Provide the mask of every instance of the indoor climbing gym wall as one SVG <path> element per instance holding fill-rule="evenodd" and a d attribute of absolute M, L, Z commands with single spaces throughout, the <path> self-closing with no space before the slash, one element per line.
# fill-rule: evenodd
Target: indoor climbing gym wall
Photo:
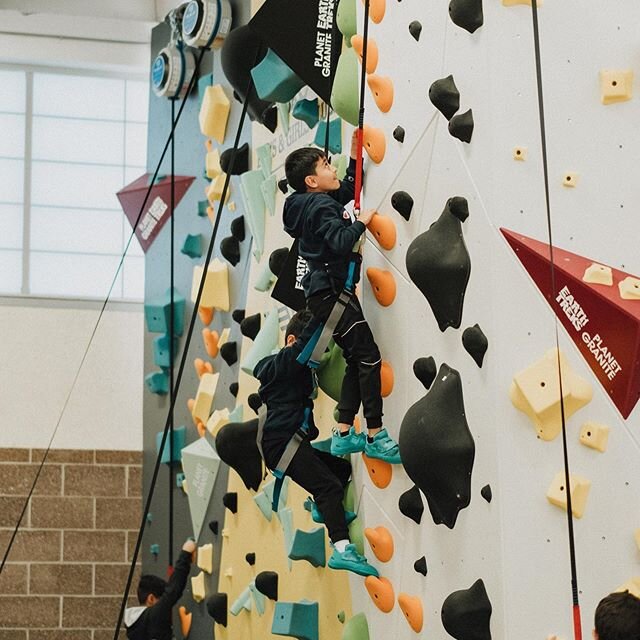
<path fill-rule="evenodd" d="M 640 463 L 637 402 L 640 395 L 640 268 L 637 253 L 639 191 L 635 187 L 640 109 L 634 96 L 640 7 L 628 2 L 586 11 L 578 0 L 450 0 L 369 0 L 367 30 L 362 0 L 302 2 L 267 0 L 249 9 L 244 2 L 231 3 L 232 27 L 221 45 L 205 55 L 175 131 L 175 213 L 160 230 L 151 215 L 147 256 L 145 371 L 145 496 L 149 490 L 171 399 L 169 335 L 175 333 L 174 378 L 181 358 L 186 364 L 174 404 L 173 458 L 167 441 L 142 542 L 143 570 L 164 573 L 187 535 L 196 537 L 199 548 L 176 622 L 184 637 L 215 638 L 406 639 L 575 638 L 573 609 L 578 599 L 585 635 L 590 633 L 595 605 L 605 594 L 624 587 L 640 595 Z M 341 177 L 347 167 L 352 130 L 358 125 L 361 65 L 365 52 L 363 208 L 377 211 L 367 231 L 359 296 L 381 352 L 385 427 L 400 446 L 401 466 L 352 455 L 353 475 L 343 504 L 356 514 L 349 535 L 381 576 L 367 579 L 326 567 L 331 550 L 324 526 L 313 521 L 307 494 L 289 480 L 273 511 L 274 477 L 264 473 L 255 442 L 259 401 L 253 366 L 284 344 L 283 328 L 303 300 L 295 286 L 306 266 L 288 252 L 292 240 L 282 229 L 284 161 L 289 151 L 305 145 L 326 146 Z M 333 345 L 320 362 L 315 410 L 321 448 L 330 438 L 345 360 Z M 171 129 L 171 101 L 151 95 L 149 157 L 152 170 Z M 150 212 L 168 201 L 171 169 L 168 154 L 151 192 Z M 152 61 L 170 41 L 168 24 L 153 30 Z M 569 528 L 563 439 L 569 461 L 572 537 Z M 236 141 L 245 106 L 248 116 Z"/>

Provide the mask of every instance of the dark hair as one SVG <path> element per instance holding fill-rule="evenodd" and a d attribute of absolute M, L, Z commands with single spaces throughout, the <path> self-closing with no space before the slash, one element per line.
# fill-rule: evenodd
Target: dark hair
<path fill-rule="evenodd" d="M 595 611 L 595 629 L 600 640 L 638 640 L 640 636 L 640 598 L 634 596 L 628 591 L 611 593 L 601 600 Z"/>
<path fill-rule="evenodd" d="M 313 318 L 313 314 L 306 308 L 295 313 L 289 321 L 285 331 L 285 340 L 288 335 L 293 335 L 296 339 L 301 335 L 304 328 Z"/>
<path fill-rule="evenodd" d="M 137 596 L 140 604 L 145 605 L 148 596 L 152 594 L 159 598 L 164 594 L 167 584 L 162 578 L 151 574 L 146 574 L 141 576 L 137 590 Z"/>
<path fill-rule="evenodd" d="M 303 147 L 292 152 L 288 155 L 285 161 L 285 173 L 288 184 L 297 192 L 306 192 L 307 188 L 305 181 L 306 176 L 314 175 L 317 162 L 326 157 L 323 151 L 319 149 L 310 147 Z"/>

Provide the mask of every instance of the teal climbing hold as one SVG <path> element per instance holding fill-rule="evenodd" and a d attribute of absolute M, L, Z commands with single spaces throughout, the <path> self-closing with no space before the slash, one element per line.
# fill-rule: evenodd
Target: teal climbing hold
<path fill-rule="evenodd" d="M 251 612 L 251 591 L 249 587 L 246 587 L 243 591 L 238 597 L 232 604 L 229 609 L 229 611 L 232 615 L 236 616 L 244 609 Z"/>
<path fill-rule="evenodd" d="M 290 480 L 288 476 L 285 476 L 282 485 L 278 505 L 279 510 L 285 507 L 287 502 L 289 484 Z M 268 499 L 272 502 L 275 485 L 275 480 L 272 480 L 263 487 L 263 490 Z"/>
<path fill-rule="evenodd" d="M 145 377 L 145 383 L 150 392 L 159 395 L 166 395 L 169 390 L 169 379 L 168 374 L 164 371 L 158 371 L 147 374 Z"/>
<path fill-rule="evenodd" d="M 358 126 L 359 104 L 359 95 L 358 91 L 359 83 L 359 66 L 358 58 L 353 48 L 349 48 L 343 50 L 339 58 L 336 69 L 331 95 L 331 103 L 336 113 L 342 118 L 354 126 Z"/>
<path fill-rule="evenodd" d="M 263 615 L 265 611 L 266 596 L 257 589 L 255 583 L 254 579 L 249 585 L 249 589 L 253 597 L 259 616 Z"/>
<path fill-rule="evenodd" d="M 304 122 L 311 129 L 319 122 L 319 112 L 318 99 L 316 98 L 312 100 L 306 99 L 301 99 L 295 103 L 292 113 L 293 117 Z"/>
<path fill-rule="evenodd" d="M 351 45 L 351 37 L 357 33 L 357 23 L 356 0 L 340 0 L 338 6 L 336 14 L 336 23 L 339 30 L 344 35 L 344 41 L 349 48 Z"/>
<path fill-rule="evenodd" d="M 153 351 L 154 363 L 161 368 L 169 368 L 171 365 L 170 361 L 169 338 L 168 333 L 154 338 L 153 343 Z M 173 349 L 173 360 L 176 361 L 178 350 L 178 339 L 174 336 Z"/>
<path fill-rule="evenodd" d="M 295 531 L 289 552 L 288 557 L 294 560 L 305 560 L 315 567 L 324 567 L 326 563 L 325 544 L 325 531 L 324 527 L 318 527 L 307 532 L 299 529 Z"/>
<path fill-rule="evenodd" d="M 157 557 L 159 555 L 160 551 L 160 545 L 155 543 L 150 545 L 150 552 L 153 556 Z"/>
<path fill-rule="evenodd" d="M 210 205 L 208 200 L 204 200 L 202 201 L 198 201 L 198 216 L 202 217 L 206 217 L 207 215 L 207 210 Z"/>
<path fill-rule="evenodd" d="M 160 461 L 167 464 L 172 460 L 174 462 L 180 462 L 181 458 L 181 453 L 186 444 L 186 426 L 181 426 L 173 429 L 173 455 L 171 458 L 170 435 L 167 436 Z M 159 451 L 163 436 L 163 432 L 158 432 L 156 436 L 156 451 Z"/>
<path fill-rule="evenodd" d="M 368 623 L 365 614 L 361 612 L 355 615 L 348 620 L 343 630 L 342 640 L 369 640 L 369 632 Z"/>
<path fill-rule="evenodd" d="M 192 258 L 198 258 L 202 256 L 202 234 L 196 234 L 194 235 L 188 234 L 184 240 L 183 245 L 180 252 Z"/>
<path fill-rule="evenodd" d="M 291 507 L 281 508 L 277 513 L 277 515 L 283 530 L 283 535 L 289 570 L 292 568 L 292 560 L 289 556 L 289 549 L 290 549 L 294 534 L 293 519 L 293 513 Z"/>
<path fill-rule="evenodd" d="M 257 94 L 263 100 L 273 102 L 286 102 L 290 100 L 306 85 L 286 64 L 272 49 L 268 49 L 267 53 L 260 63 L 250 71 Z"/>
<path fill-rule="evenodd" d="M 175 478 L 176 486 L 177 488 L 181 489 L 183 488 L 183 484 L 186 478 L 185 474 L 181 472 L 176 474 Z"/>
<path fill-rule="evenodd" d="M 155 333 L 159 333 L 168 334 L 170 326 L 171 304 L 170 289 L 164 296 L 158 299 L 145 302 L 144 307 L 145 318 L 148 331 Z M 174 312 L 173 323 L 174 335 L 181 336 L 184 329 L 184 322 L 185 300 L 174 288 Z"/>
<path fill-rule="evenodd" d="M 261 491 L 253 497 L 255 503 L 258 507 L 265 518 L 270 522 L 272 518 L 272 504 L 270 499 L 265 495 L 264 491 Z"/>
<path fill-rule="evenodd" d="M 271 632 L 276 635 L 288 636 L 296 638 L 299 640 L 319 640 L 319 633 L 318 616 L 319 610 L 318 603 L 305 600 L 297 602 L 276 602 Z"/>
<path fill-rule="evenodd" d="M 336 118 L 331 120 L 329 126 L 329 152 L 333 154 L 342 152 L 342 124 L 340 118 Z M 324 148 L 326 136 L 326 121 L 322 120 L 318 125 L 314 141 L 314 145 Z"/>

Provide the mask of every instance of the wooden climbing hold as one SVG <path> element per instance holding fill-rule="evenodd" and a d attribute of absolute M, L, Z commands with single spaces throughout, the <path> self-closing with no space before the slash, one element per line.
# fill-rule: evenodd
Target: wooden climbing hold
<path fill-rule="evenodd" d="M 179 606 L 179 613 L 181 629 L 182 634 L 184 638 L 188 637 L 191 627 L 192 617 L 192 613 L 188 612 L 187 611 L 185 606 Z"/>
<path fill-rule="evenodd" d="M 423 610 L 422 603 L 417 596 L 411 596 L 405 593 L 400 593 L 398 597 L 398 603 L 410 626 L 417 634 L 421 632 L 423 625 Z"/>
<path fill-rule="evenodd" d="M 364 533 L 376 558 L 382 562 L 387 562 L 392 558 L 394 551 L 394 542 L 390 532 L 385 526 L 379 526 L 374 528 L 365 528 Z"/>
<path fill-rule="evenodd" d="M 205 347 L 208 355 L 212 358 L 217 357 L 219 350 L 218 344 L 219 340 L 219 336 L 217 331 L 212 331 L 207 328 L 202 330 L 202 334 Z"/>
<path fill-rule="evenodd" d="M 380 269 L 373 267 L 368 267 L 366 273 L 367 277 L 371 285 L 375 297 L 379 304 L 383 306 L 389 306 L 394 302 L 396 295 L 396 285 L 395 280 L 391 272 L 387 270 Z"/>
<path fill-rule="evenodd" d="M 200 379 L 204 373 L 213 373 L 213 367 L 211 363 L 207 362 L 200 358 L 196 358 L 194 361 L 194 367 L 197 374 Z"/>
<path fill-rule="evenodd" d="M 385 14 L 386 6 L 386 0 L 369 0 L 369 17 L 374 23 L 379 24 L 383 19 Z"/>
<path fill-rule="evenodd" d="M 383 360 L 381 364 L 381 396 L 384 398 L 389 396 L 393 390 L 394 384 L 394 374 L 393 369 L 388 362 Z"/>
<path fill-rule="evenodd" d="M 204 307 L 200 306 L 198 309 L 198 314 L 201 321 L 205 326 L 209 326 L 213 320 L 214 312 L 214 307 Z"/>
<path fill-rule="evenodd" d="M 383 161 L 386 149 L 386 140 L 383 130 L 369 125 L 364 125 L 363 130 L 363 146 L 369 157 L 374 163 L 379 164 Z"/>
<path fill-rule="evenodd" d="M 370 74 L 367 78 L 368 85 L 373 95 L 376 104 L 382 113 L 386 113 L 390 110 L 394 99 L 394 87 L 391 78 L 374 74 Z"/>
<path fill-rule="evenodd" d="M 374 73 L 377 67 L 379 56 L 377 44 L 373 38 L 369 37 L 367 47 L 367 55 L 366 72 L 369 74 Z M 362 57 L 364 41 L 362 36 L 357 34 L 351 37 L 351 44 L 362 64 Z"/>
<path fill-rule="evenodd" d="M 370 458 L 363 453 L 362 456 L 370 478 L 372 482 L 377 488 L 382 489 L 386 488 L 390 484 L 392 477 L 392 467 L 390 463 L 374 458 Z"/>
<path fill-rule="evenodd" d="M 373 602 L 379 609 L 385 613 L 389 613 L 393 609 L 395 602 L 395 597 L 393 587 L 391 583 L 388 579 L 383 577 L 367 576 L 365 579 L 365 586 Z"/>
<path fill-rule="evenodd" d="M 377 241 L 383 249 L 388 250 L 393 249 L 396 243 L 396 227 L 393 221 L 390 217 L 375 213 L 366 228 L 373 234 Z"/>

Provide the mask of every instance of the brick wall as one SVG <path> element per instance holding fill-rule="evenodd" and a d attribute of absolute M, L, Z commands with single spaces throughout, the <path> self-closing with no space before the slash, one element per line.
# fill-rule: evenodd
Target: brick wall
<path fill-rule="evenodd" d="M 0 576 L 0 640 L 107 640 L 112 638 L 141 517 L 142 452 L 114 451 L 51 450 L 48 456 L 4 570 Z M 4 554 L 8 543 L 44 452 L 36 449 L 0 449 L 0 560 Z"/>

